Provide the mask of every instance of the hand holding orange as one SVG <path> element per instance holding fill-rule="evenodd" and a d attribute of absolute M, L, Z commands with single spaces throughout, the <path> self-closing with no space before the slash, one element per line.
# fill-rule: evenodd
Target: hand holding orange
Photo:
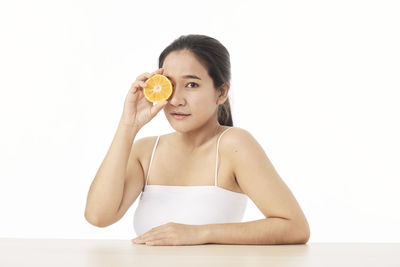
<path fill-rule="evenodd" d="M 138 76 L 132 85 L 125 99 L 124 106 L 120 122 L 122 125 L 139 129 L 155 117 L 157 113 L 165 107 L 169 102 L 163 99 L 168 99 L 172 91 L 172 85 L 168 84 L 169 80 L 162 74 L 165 69 L 161 68 L 151 73 L 146 72 Z M 153 102 L 158 102 L 155 106 Z"/>

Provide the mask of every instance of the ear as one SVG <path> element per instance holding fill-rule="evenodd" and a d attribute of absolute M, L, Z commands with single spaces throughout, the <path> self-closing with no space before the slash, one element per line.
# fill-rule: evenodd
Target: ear
<path fill-rule="evenodd" d="M 229 87 L 230 89 L 230 84 L 228 83 L 224 83 L 224 84 L 220 86 L 220 90 L 218 92 L 218 97 L 217 104 L 219 105 L 224 103 L 228 97 Z"/>

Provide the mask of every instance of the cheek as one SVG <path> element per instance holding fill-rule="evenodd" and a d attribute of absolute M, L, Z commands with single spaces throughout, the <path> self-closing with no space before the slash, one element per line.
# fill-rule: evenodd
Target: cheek
<path fill-rule="evenodd" d="M 195 98 L 191 99 L 190 104 L 192 108 L 198 111 L 202 111 L 202 113 L 207 113 L 207 111 L 212 109 L 216 107 L 213 106 L 214 102 L 214 100 L 209 96 L 199 96 L 197 97 L 193 97 Z"/>
<path fill-rule="evenodd" d="M 217 107 L 211 99 L 205 99 L 202 101 L 197 102 L 199 103 L 194 104 L 194 109 L 192 109 L 194 113 L 198 115 L 198 119 L 200 117 L 208 118 L 212 115 L 213 115 Z"/>
<path fill-rule="evenodd" d="M 215 95 L 203 93 L 197 92 L 189 96 L 191 103 L 192 103 L 196 104 L 196 108 L 198 105 L 209 106 L 213 106 L 211 105 L 215 104 Z"/>

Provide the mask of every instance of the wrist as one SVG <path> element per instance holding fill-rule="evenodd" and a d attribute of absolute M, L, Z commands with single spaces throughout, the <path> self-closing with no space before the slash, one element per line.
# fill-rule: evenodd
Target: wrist
<path fill-rule="evenodd" d="M 140 127 L 134 123 L 130 122 L 131 121 L 125 120 L 122 116 L 121 118 L 118 125 L 121 129 L 122 128 L 129 130 L 137 131 L 137 132 L 139 131 L 141 127 Z"/>
<path fill-rule="evenodd" d="M 210 229 L 208 225 L 198 225 L 199 229 L 199 234 L 202 245 L 203 244 L 211 243 L 210 233 Z"/>
<path fill-rule="evenodd" d="M 139 132 L 140 128 L 133 124 L 122 122 L 124 121 L 120 121 L 118 125 L 118 129 L 120 132 L 124 132 L 124 133 L 136 136 L 137 133 Z"/>

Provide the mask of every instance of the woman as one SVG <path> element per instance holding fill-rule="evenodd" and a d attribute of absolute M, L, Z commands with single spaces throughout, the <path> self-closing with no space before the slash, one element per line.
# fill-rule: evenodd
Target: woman
<path fill-rule="evenodd" d="M 262 148 L 249 132 L 233 125 L 228 96 L 230 85 L 230 64 L 229 53 L 217 39 L 202 35 L 186 35 L 178 38 L 163 51 L 159 58 L 159 69 L 151 73 L 145 73 L 137 77 L 126 97 L 118 128 L 108 152 L 95 177 L 88 194 L 85 216 L 90 223 L 99 227 L 105 227 L 118 221 L 141 194 L 134 218 L 134 227 L 138 236 L 132 243 L 151 245 L 192 245 L 209 243 L 232 244 L 304 244 L 309 240 L 310 230 L 306 219 L 295 198 L 275 170 Z M 142 90 L 147 79 L 156 73 L 166 75 L 172 82 L 173 92 L 169 99 L 154 105 L 145 98 Z M 153 136 L 135 140 L 138 131 L 162 109 L 175 132 L 160 136 Z M 247 222 L 241 222 L 249 196 L 266 218 Z"/>

